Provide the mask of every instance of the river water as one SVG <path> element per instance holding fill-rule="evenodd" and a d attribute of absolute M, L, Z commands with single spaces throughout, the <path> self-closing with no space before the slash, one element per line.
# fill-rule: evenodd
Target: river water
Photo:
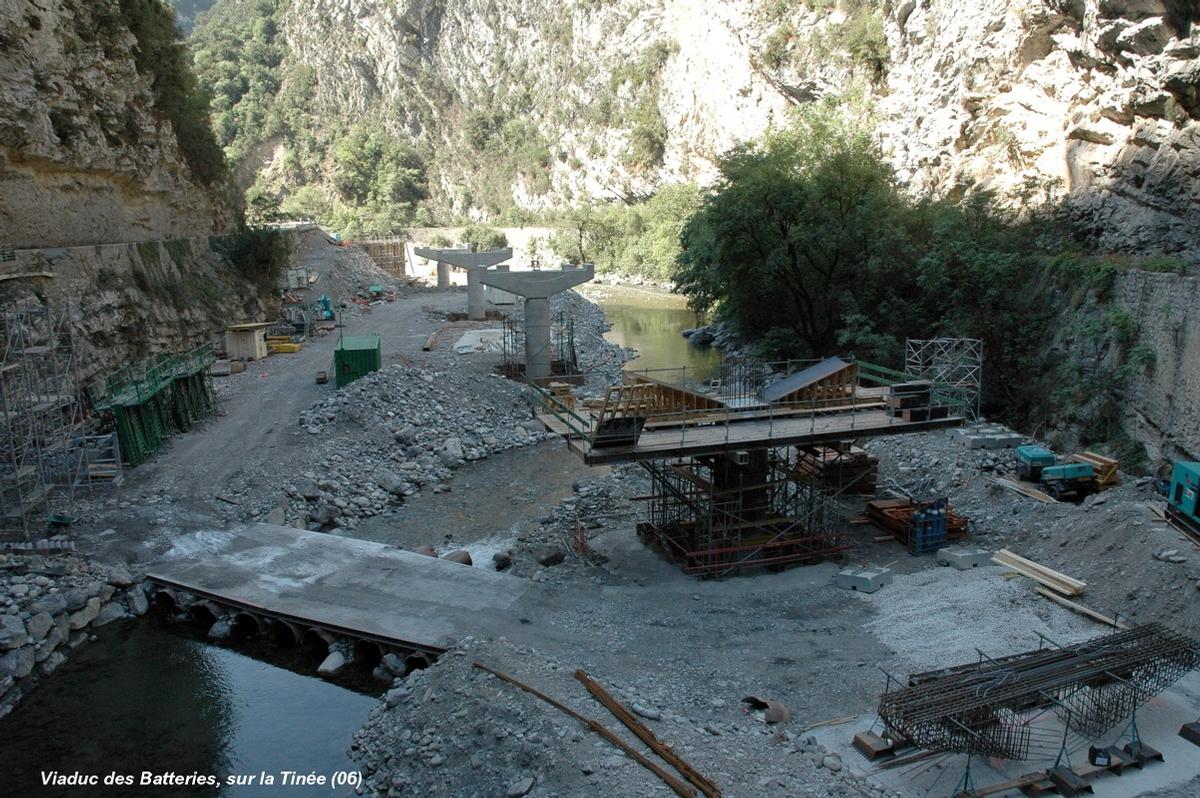
<path fill-rule="evenodd" d="M 720 369 L 721 355 L 717 349 L 693 347 L 682 335 L 683 330 L 703 325 L 706 321 L 688 308 L 684 297 L 663 291 L 627 286 L 587 285 L 580 292 L 601 306 L 613 327 L 605 337 L 615 344 L 636 349 L 639 355 L 626 366 L 630 369 L 686 369 L 685 377 L 690 380 L 701 381 L 717 375 Z"/>
<path fill-rule="evenodd" d="M 280 651 L 265 640 L 216 645 L 206 641 L 200 628 L 172 626 L 164 618 L 153 617 L 106 627 L 0 723 L 0 795 L 150 797 L 177 795 L 235 798 L 288 795 L 353 796 L 353 789 L 280 789 L 281 770 L 328 775 L 357 769 L 346 753 L 352 735 L 366 720 L 381 690 L 362 677 L 349 689 L 314 676 L 320 656 L 298 649 Z M 609 341 L 639 350 L 631 369 L 685 369 L 688 379 L 703 380 L 719 372 L 719 352 L 690 346 L 680 333 L 703 323 L 678 295 L 632 287 L 588 286 L 585 293 L 602 306 L 612 324 Z M 481 474 L 459 473 L 463 497 L 475 495 L 470 480 L 492 482 L 495 470 L 530 474 L 524 489 L 507 496 L 505 505 L 489 512 L 500 536 L 514 536 L 523 525 L 536 524 L 547 508 L 571 492 L 571 480 L 588 472 L 571 457 L 554 458 L 539 448 L 502 453 L 483 462 Z M 416 498 L 406 512 L 416 538 L 400 540 L 387 530 L 364 529 L 364 537 L 399 545 L 483 545 L 484 533 L 454 522 L 454 502 L 430 495 Z M 104 786 L 103 778 L 113 772 L 139 779 L 142 771 L 217 776 L 274 774 L 276 785 L 225 785 L 212 789 Z M 44 772 L 95 774 L 102 780 L 99 787 L 45 787 Z M 548 479 L 524 461 L 537 456 L 562 473 Z M 441 533 L 452 526 L 457 534 L 443 541 Z M 479 513 L 477 500 L 461 510 Z"/>
<path fill-rule="evenodd" d="M 316 792 L 254 785 L 172 789 L 152 786 L 105 786 L 102 779 L 113 771 L 139 779 L 141 772 L 226 776 L 271 773 L 280 785 L 281 769 L 330 775 L 338 771 L 358 771 L 346 752 L 353 732 L 363 724 L 378 699 L 316 678 L 316 664 L 297 651 L 294 662 L 279 659 L 273 664 L 196 638 L 186 630 L 169 628 L 162 619 L 151 618 L 101 629 L 98 640 L 81 648 L 59 670 L 0 723 L 0 794 L 18 796 L 103 796 L 147 798 L 172 795 L 246 797 L 316 794 Z M 43 786 L 43 772 L 97 774 L 102 781 L 98 788 Z M 354 796 L 353 788 L 321 789 L 320 795 Z"/>

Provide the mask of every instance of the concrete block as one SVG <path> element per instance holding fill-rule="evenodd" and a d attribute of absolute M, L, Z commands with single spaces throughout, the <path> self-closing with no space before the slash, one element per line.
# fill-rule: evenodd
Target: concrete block
<path fill-rule="evenodd" d="M 950 566 L 960 570 L 968 569 L 991 564 L 991 552 L 977 547 L 957 546 L 952 546 L 939 549 L 936 553 L 936 561 L 940 564 Z"/>
<path fill-rule="evenodd" d="M 892 582 L 893 574 L 889 569 L 878 567 L 868 567 L 859 569 L 849 569 L 838 572 L 834 583 L 841 588 L 867 593 L 873 593 L 883 586 Z"/>

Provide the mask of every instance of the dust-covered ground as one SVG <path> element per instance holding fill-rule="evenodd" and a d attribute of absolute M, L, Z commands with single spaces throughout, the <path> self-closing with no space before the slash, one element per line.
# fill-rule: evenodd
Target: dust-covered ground
<path fill-rule="evenodd" d="M 179 438 L 114 491 L 82 503 L 77 532 L 80 550 L 99 562 L 124 564 L 134 576 L 182 533 L 261 520 L 412 548 L 431 545 L 438 554 L 465 549 L 476 566 L 543 583 L 550 599 L 523 618 L 546 642 L 536 650 L 480 632 L 427 669 L 397 678 L 353 744 L 372 796 L 556 796 L 669 794 L 654 775 L 551 707 L 471 667 L 477 658 L 616 728 L 616 724 L 571 675 L 581 667 L 639 711 L 656 732 L 731 796 L 917 796 L 946 794 L 950 785 L 883 777 L 847 747 L 852 734 L 869 726 L 886 678 L 1038 647 L 1040 634 L 1061 643 L 1103 634 L 1105 627 L 1050 602 L 997 566 L 955 572 L 876 539 L 878 529 L 846 523 L 851 561 L 891 565 L 896 581 L 872 596 L 833 587 L 836 562 L 714 581 L 692 579 L 636 536 L 649 484 L 637 466 L 589 469 L 533 421 L 520 387 L 495 375 L 500 354 L 455 354 L 447 314 L 466 305 L 463 291 L 419 291 L 350 315 L 345 334 L 381 334 L 385 368 L 341 390 L 314 382 L 315 372 L 331 368 L 333 338 L 314 339 L 298 354 L 272 357 L 222 381 L 223 415 Z M 942 432 L 882 439 L 866 444 L 881 460 L 881 485 L 912 485 L 927 476 L 971 520 L 974 542 L 992 549 L 1005 547 L 1089 582 L 1083 603 L 1139 621 L 1160 620 L 1194 636 L 1200 625 L 1200 554 L 1146 509 L 1150 487 L 1130 482 L 1085 503 L 1046 505 L 999 488 L 989 480 L 1007 454 L 966 450 Z M 613 383 L 628 353 L 603 341 L 604 319 L 597 306 L 572 293 L 558 301 L 575 319 L 576 346 L 594 387 Z M 1176 758 L 1120 780 L 1124 794 L 1179 798 L 1196 796 L 1195 764 Z M 779 700 L 791 710 L 791 722 L 771 726 L 742 708 L 748 694 Z M 1200 710 L 1194 685 L 1163 700 Z M 846 519 L 862 511 L 861 500 L 845 501 Z M 953 758 L 937 765 L 949 775 L 963 763 Z"/>

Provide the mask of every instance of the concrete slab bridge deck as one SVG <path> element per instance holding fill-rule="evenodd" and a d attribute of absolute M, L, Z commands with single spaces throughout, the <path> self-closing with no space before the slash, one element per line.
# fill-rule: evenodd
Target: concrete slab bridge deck
<path fill-rule="evenodd" d="M 147 580 L 169 590 L 186 592 L 224 608 L 335 635 L 436 654 L 450 648 L 465 636 L 507 636 L 518 639 L 538 636 L 520 621 L 523 606 L 541 602 L 540 586 L 528 580 L 410 552 L 379 543 L 259 523 L 235 530 L 203 531 L 184 536 L 148 570 Z"/>

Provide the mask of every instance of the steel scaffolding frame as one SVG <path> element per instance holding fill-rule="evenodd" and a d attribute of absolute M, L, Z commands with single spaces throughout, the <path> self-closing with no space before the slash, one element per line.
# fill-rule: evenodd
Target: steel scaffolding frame
<path fill-rule="evenodd" d="M 579 375 L 579 369 L 574 334 L 574 320 L 561 311 L 553 315 L 551 329 L 551 345 L 552 350 L 551 369 L 554 376 Z M 524 373 L 525 365 L 525 329 L 524 322 L 507 315 L 503 318 L 502 353 L 502 373 L 511 378 L 515 378 Z"/>
<path fill-rule="evenodd" d="M 83 441 L 85 416 L 68 305 L 58 307 L 42 306 L 11 309 L 0 316 L 0 458 L 0 543 L 32 543 L 45 537 L 50 522 L 70 504 L 84 466 L 85 448 Z"/>
<path fill-rule="evenodd" d="M 681 564 L 685 573 L 722 577 L 750 567 L 778 566 L 831 557 L 849 548 L 844 538 L 843 519 L 833 495 L 803 476 L 792 461 L 790 446 L 701 457 L 640 463 L 653 478 L 648 522 L 638 526 L 643 536 L 652 537 Z"/>
<path fill-rule="evenodd" d="M 966 395 L 968 408 L 974 415 L 973 421 L 980 417 L 983 354 L 983 342 L 979 339 L 941 337 L 928 339 L 906 339 L 905 373 L 930 380 L 937 385 L 946 385 L 960 390 Z"/>
<path fill-rule="evenodd" d="M 1191 670 L 1200 667 L 1200 644 L 1155 622 L 1069 646 L 1059 646 L 1043 637 L 1043 646 L 1037 650 L 992 660 L 981 653 L 978 663 L 910 677 L 908 687 L 892 690 L 890 676 L 887 691 L 880 697 L 879 716 L 894 739 L 906 739 L 918 747 L 941 752 L 957 752 L 1018 760 L 1027 759 L 1038 742 L 1034 721 L 1049 710 L 1057 714 L 1069 730 L 1093 739 L 1106 732 Z"/>

